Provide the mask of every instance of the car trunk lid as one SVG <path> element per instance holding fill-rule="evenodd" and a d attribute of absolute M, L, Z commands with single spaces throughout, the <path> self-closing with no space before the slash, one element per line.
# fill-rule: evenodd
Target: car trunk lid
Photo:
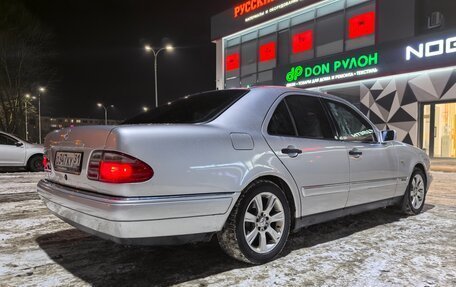
<path fill-rule="evenodd" d="M 45 141 L 45 153 L 49 163 L 48 164 L 49 170 L 47 174 L 47 178 L 54 182 L 70 186 L 82 188 L 90 190 L 94 190 L 94 186 L 91 186 L 87 178 L 87 164 L 93 151 L 104 149 L 108 136 L 116 126 L 86 126 L 82 127 L 75 127 L 54 131 L 47 135 Z"/>

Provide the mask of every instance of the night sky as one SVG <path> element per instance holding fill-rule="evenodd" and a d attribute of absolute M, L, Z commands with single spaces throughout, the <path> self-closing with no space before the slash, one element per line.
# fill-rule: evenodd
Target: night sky
<path fill-rule="evenodd" d="M 154 83 L 153 56 L 145 53 L 143 48 L 144 42 L 149 42 L 154 46 L 162 46 L 169 41 L 178 48 L 171 53 L 162 52 L 159 57 L 159 101 L 163 103 L 187 94 L 207 90 L 215 89 L 215 44 L 211 43 L 210 34 L 210 17 L 231 7 L 240 1 L 227 0 L 221 1 L 214 0 L 194 1 L 112 0 L 23 0 L 27 7 L 54 35 L 55 49 L 57 55 L 51 64 L 57 70 L 57 78 L 48 87 L 48 92 L 42 99 L 43 114 L 54 117 L 65 116 L 102 118 L 104 113 L 95 106 L 98 101 L 117 107 L 109 113 L 111 118 L 123 119 L 128 118 L 140 112 L 142 106 L 154 107 Z"/>

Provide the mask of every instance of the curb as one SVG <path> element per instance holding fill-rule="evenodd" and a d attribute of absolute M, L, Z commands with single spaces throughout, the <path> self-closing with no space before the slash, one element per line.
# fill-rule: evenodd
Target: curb
<path fill-rule="evenodd" d="M 445 172 L 456 173 L 456 166 L 438 165 L 432 166 L 432 164 L 430 170 L 432 171 Z"/>

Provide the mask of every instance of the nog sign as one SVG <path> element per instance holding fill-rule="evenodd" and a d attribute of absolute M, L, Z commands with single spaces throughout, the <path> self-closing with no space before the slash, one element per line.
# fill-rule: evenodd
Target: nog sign
<path fill-rule="evenodd" d="M 241 16 L 254 11 L 267 5 L 274 2 L 274 0 L 248 0 L 250 1 L 245 1 L 245 2 L 234 7 L 234 18 Z"/>
<path fill-rule="evenodd" d="M 417 46 L 406 46 L 406 61 L 410 61 L 413 57 L 421 59 L 426 58 L 448 54 L 456 53 L 456 37 L 449 37 L 451 38 L 442 39 L 425 43 L 421 43 Z"/>

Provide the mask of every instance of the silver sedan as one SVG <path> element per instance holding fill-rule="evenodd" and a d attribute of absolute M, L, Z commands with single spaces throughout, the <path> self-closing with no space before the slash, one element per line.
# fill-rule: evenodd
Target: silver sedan
<path fill-rule="evenodd" d="M 427 190 L 431 182 L 429 157 L 421 150 L 395 140 L 395 131 L 379 131 L 365 116 L 349 103 L 337 97 L 296 89 L 277 87 L 258 87 L 250 89 L 237 89 L 208 92 L 185 97 L 134 118 L 119 126 L 97 126 L 66 129 L 47 134 L 45 145 L 47 161 L 47 178 L 38 183 L 38 192 L 49 209 L 60 218 L 83 231 L 123 244 L 166 245 L 208 240 L 216 234 L 222 248 L 236 259 L 255 264 L 260 264 L 274 259 L 285 246 L 289 233 L 304 227 L 343 216 L 397 204 L 406 214 L 414 215 L 422 211 Z"/>

